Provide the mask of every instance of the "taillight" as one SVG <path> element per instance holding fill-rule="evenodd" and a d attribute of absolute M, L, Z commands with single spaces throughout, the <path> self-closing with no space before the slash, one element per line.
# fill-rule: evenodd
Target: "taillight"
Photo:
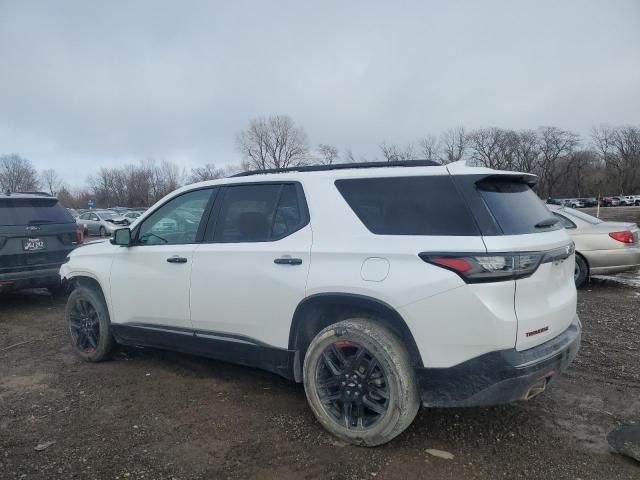
<path fill-rule="evenodd" d="M 631 231 L 625 230 L 627 231 L 620 231 L 610 232 L 609 235 L 612 238 L 620 242 L 629 244 L 634 243 L 634 239 L 633 234 Z"/>
<path fill-rule="evenodd" d="M 543 259 L 543 253 L 525 253 L 481 255 L 457 254 L 443 254 L 443 255 L 423 253 L 419 255 L 425 262 L 448 269 L 456 273 L 467 283 L 478 283 L 508 280 L 529 276 L 534 273 Z"/>
<path fill-rule="evenodd" d="M 84 239 L 84 231 L 82 226 L 81 225 L 77 225 L 76 228 L 76 243 L 78 244 L 82 244 Z"/>

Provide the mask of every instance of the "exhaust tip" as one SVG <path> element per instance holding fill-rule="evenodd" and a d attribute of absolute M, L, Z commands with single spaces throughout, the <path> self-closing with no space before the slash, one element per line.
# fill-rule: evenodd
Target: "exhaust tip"
<path fill-rule="evenodd" d="M 545 391 L 547 383 L 547 379 L 545 378 L 532 385 L 529 389 L 525 395 L 524 399 L 529 400 Z"/>

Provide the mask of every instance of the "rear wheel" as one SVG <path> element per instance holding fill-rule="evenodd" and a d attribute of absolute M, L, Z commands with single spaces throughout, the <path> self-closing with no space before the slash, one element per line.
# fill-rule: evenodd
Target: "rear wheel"
<path fill-rule="evenodd" d="M 312 341 L 305 357 L 303 373 L 306 395 L 313 412 L 322 425 L 335 436 L 349 443 L 367 446 L 379 445 L 389 441 L 404 431 L 411 423 L 418 412 L 420 401 L 413 371 L 406 348 L 394 334 L 379 323 L 369 319 L 355 318 L 336 323 L 322 330 Z"/>
<path fill-rule="evenodd" d="M 85 361 L 96 362 L 102 361 L 108 358 L 113 350 L 114 342 L 111 332 L 109 314 L 103 296 L 93 288 L 80 286 L 71 293 L 67 302 L 65 313 L 69 331 L 71 344 L 75 353 Z"/>
<path fill-rule="evenodd" d="M 582 256 L 576 254 L 575 259 L 575 264 L 574 277 L 576 288 L 582 287 L 587 280 L 588 276 L 588 266 L 586 262 Z"/>

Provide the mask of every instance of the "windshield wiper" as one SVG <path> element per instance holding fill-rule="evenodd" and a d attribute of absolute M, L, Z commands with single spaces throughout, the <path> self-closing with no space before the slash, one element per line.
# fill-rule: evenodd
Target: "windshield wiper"
<path fill-rule="evenodd" d="M 548 218 L 543 220 L 539 222 L 534 225 L 535 228 L 547 228 L 552 226 L 559 222 L 559 219 L 554 217 L 550 217 Z"/>

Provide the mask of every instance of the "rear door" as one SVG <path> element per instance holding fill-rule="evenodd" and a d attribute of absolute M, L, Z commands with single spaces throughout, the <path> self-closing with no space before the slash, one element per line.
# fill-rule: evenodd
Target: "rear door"
<path fill-rule="evenodd" d="M 17 197 L 11 198 L 0 198 L 0 273 L 24 272 L 29 270 L 52 269 L 58 268 L 76 244 L 75 222 L 69 212 L 53 197 Z"/>
<path fill-rule="evenodd" d="M 575 261 L 573 244 L 561 225 L 553 222 L 557 220 L 523 179 L 506 175 L 496 175 L 477 182 L 477 192 L 495 221 L 499 230 L 495 235 L 487 235 L 483 237 L 488 252 L 517 252 L 521 254 L 531 253 L 531 260 L 539 262 L 538 268 L 531 275 L 516 279 L 514 306 L 518 322 L 516 350 L 525 350 L 553 338 L 568 328 L 575 316 L 577 295 L 574 280 L 574 269 Z"/>
<path fill-rule="evenodd" d="M 310 262 L 312 235 L 307 207 L 301 185 L 295 182 L 255 183 L 224 187 L 218 198 L 207 228 L 206 241 L 195 249 L 190 286 L 190 305 L 191 321 L 198 334 L 205 338 L 250 344 L 261 343 L 287 349 L 291 319 L 297 306 L 304 297 Z"/>

